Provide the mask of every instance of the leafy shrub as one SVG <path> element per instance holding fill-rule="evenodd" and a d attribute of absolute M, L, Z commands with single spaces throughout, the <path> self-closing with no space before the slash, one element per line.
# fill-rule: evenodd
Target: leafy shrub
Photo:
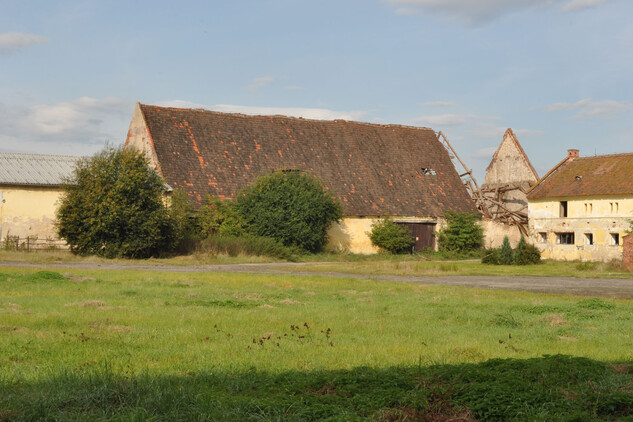
<path fill-rule="evenodd" d="M 204 240 L 201 245 L 202 251 L 217 254 L 225 254 L 233 257 L 238 256 L 265 256 L 287 260 L 295 260 L 295 254 L 300 252 L 293 248 L 285 246 L 274 239 L 265 237 L 248 236 L 236 237 L 230 236 L 214 235 Z"/>
<path fill-rule="evenodd" d="M 270 237 L 275 239 L 287 246 L 297 246 L 311 252 L 319 251 L 327 243 L 327 230 L 332 223 L 336 222 L 342 218 L 342 207 L 322 185 L 320 181 L 304 173 L 297 171 L 277 171 L 270 174 L 261 176 L 252 184 L 243 189 L 237 197 L 236 209 L 248 227 L 249 231 L 256 236 Z"/>
<path fill-rule="evenodd" d="M 246 223 L 235 207 L 235 203 L 227 201 L 222 201 L 218 198 L 208 195 L 205 200 L 205 204 L 198 210 L 196 224 L 202 237 L 206 238 L 212 235 L 217 235 L 225 237 L 238 237 L 247 235 L 248 232 Z"/>
<path fill-rule="evenodd" d="M 505 236 L 501 247 L 499 253 L 499 264 L 504 265 L 511 265 L 513 262 L 513 251 L 507 236 Z"/>
<path fill-rule="evenodd" d="M 405 227 L 399 225 L 389 218 L 384 218 L 372 224 L 369 237 L 373 245 L 378 247 L 382 250 L 394 254 L 400 254 L 410 252 L 415 242 L 414 238 Z"/>
<path fill-rule="evenodd" d="M 451 211 L 445 211 L 446 226 L 438 232 L 438 246 L 441 251 L 456 253 L 462 253 L 480 249 L 483 244 L 484 236 L 482 227 L 477 224 L 481 217 L 475 212 L 469 213 L 459 213 Z"/>
<path fill-rule="evenodd" d="M 526 265 L 539 263 L 541 259 L 540 252 L 536 246 L 528 244 L 527 243 L 522 235 L 521 238 L 513 254 L 513 264 L 518 265 Z"/>
<path fill-rule="evenodd" d="M 499 248 L 493 248 L 484 250 L 481 263 L 485 264 L 498 265 L 520 265 L 537 264 L 541 262 L 540 252 L 537 247 L 526 242 L 523 236 L 521 238 L 514 252 L 511 247 L 507 236 L 506 236 L 501 247 Z"/>
<path fill-rule="evenodd" d="M 499 254 L 500 250 L 499 248 L 490 248 L 484 250 L 483 253 L 482 259 L 482 263 L 487 264 L 496 265 L 500 265 L 500 258 Z"/>
<path fill-rule="evenodd" d="M 72 252 L 84 255 L 92 254 L 110 257 L 146 258 L 174 249 L 174 230 L 168 210 L 163 200 L 164 183 L 160 176 L 148 166 L 147 160 L 143 154 L 133 149 L 125 149 L 106 146 L 102 151 L 91 157 L 79 161 L 72 177 L 64 183 L 57 216 L 57 228 L 60 236 L 67 241 Z"/>
<path fill-rule="evenodd" d="M 199 231 L 196 226 L 196 212 L 192 203 L 189 199 L 186 192 L 178 189 L 174 191 L 170 199 L 169 213 L 174 233 L 173 238 L 175 252 L 186 253 L 194 250 L 200 238 Z"/>

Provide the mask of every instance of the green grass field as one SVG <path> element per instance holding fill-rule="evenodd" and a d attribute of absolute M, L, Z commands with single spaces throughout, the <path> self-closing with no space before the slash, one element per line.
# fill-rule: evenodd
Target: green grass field
<path fill-rule="evenodd" d="M 332 278 L 266 275 L 140 272 L 136 271 L 70 271 L 66 274 L 0 267 L 0 420 L 388 420 L 627 420 L 633 412 L 633 301 L 615 300 Z"/>

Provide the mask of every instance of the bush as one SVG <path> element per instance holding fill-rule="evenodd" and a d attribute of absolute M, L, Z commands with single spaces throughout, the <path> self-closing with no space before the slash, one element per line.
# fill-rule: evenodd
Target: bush
<path fill-rule="evenodd" d="M 527 243 L 522 235 L 521 238 L 514 252 L 513 257 L 513 263 L 516 265 L 523 265 L 534 264 L 539 263 L 541 259 L 540 252 L 536 246 L 528 244 Z"/>
<path fill-rule="evenodd" d="M 285 246 L 279 242 L 271 238 L 250 236 L 245 236 L 239 237 L 215 235 L 209 237 L 201 243 L 201 248 L 203 252 L 208 252 L 214 254 L 223 254 L 234 257 L 237 256 L 264 256 L 287 260 L 294 260 L 298 250 Z"/>
<path fill-rule="evenodd" d="M 507 236 L 505 236 L 501 247 L 499 251 L 499 264 L 504 265 L 511 265 L 513 262 L 513 251 Z"/>
<path fill-rule="evenodd" d="M 484 236 L 482 227 L 477 224 L 481 217 L 476 212 L 468 213 L 459 213 L 451 211 L 445 211 L 446 226 L 438 232 L 438 247 L 440 251 L 452 253 L 465 253 L 482 248 Z"/>
<path fill-rule="evenodd" d="M 287 246 L 296 246 L 311 252 L 319 251 L 327 243 L 327 230 L 332 223 L 339 221 L 342 217 L 342 207 L 322 185 L 318 180 L 304 173 L 296 171 L 276 171 L 269 175 L 261 176 L 251 185 L 243 189 L 237 197 L 236 209 L 248 227 L 249 231 L 255 236 L 270 237 L 277 240 Z"/>
<path fill-rule="evenodd" d="M 200 238 L 199 232 L 196 226 L 196 213 L 193 205 L 185 191 L 181 190 L 175 190 L 170 199 L 169 213 L 174 234 L 173 237 L 175 251 L 181 253 L 187 253 L 193 251 Z"/>
<path fill-rule="evenodd" d="M 521 238 L 515 250 L 513 251 L 506 235 L 501 248 L 493 248 L 484 250 L 482 261 L 483 264 L 499 265 L 520 265 L 537 264 L 541 262 L 540 252 L 537 247 L 526 242 L 523 236 Z"/>
<path fill-rule="evenodd" d="M 499 248 L 491 248 L 489 249 L 485 249 L 483 252 L 482 260 L 481 262 L 485 264 L 498 265 L 500 265 L 500 258 L 499 254 L 500 250 Z"/>
<path fill-rule="evenodd" d="M 196 223 L 199 230 L 200 235 L 204 238 L 214 235 L 226 237 L 239 237 L 248 235 L 247 224 L 236 209 L 234 203 L 227 201 L 223 201 L 210 195 L 205 198 L 205 204 L 198 210 Z"/>
<path fill-rule="evenodd" d="M 57 228 L 60 236 L 67 241 L 72 252 L 80 254 L 93 254 L 109 257 L 145 258 L 174 249 L 174 230 L 168 210 L 163 200 L 164 182 L 156 172 L 150 168 L 144 155 L 136 150 L 117 148 L 106 146 L 102 151 L 91 157 L 79 161 L 72 177 L 64 183 L 57 216 Z"/>
<path fill-rule="evenodd" d="M 394 254 L 399 254 L 411 252 L 411 249 L 415 242 L 413 237 L 406 228 L 399 225 L 388 218 L 384 218 L 372 224 L 369 237 L 373 245 L 378 247 L 382 250 Z"/>

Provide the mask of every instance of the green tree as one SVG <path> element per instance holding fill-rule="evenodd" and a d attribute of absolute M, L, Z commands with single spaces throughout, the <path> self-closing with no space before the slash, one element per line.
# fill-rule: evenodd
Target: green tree
<path fill-rule="evenodd" d="M 446 211 L 444 215 L 446 222 L 446 226 L 438 232 L 438 247 L 440 251 L 452 253 L 465 253 L 482 248 L 484 238 L 483 229 L 478 223 L 481 218 L 476 212 L 466 213 L 459 213 L 451 211 Z"/>
<path fill-rule="evenodd" d="M 143 154 L 134 150 L 106 146 L 102 151 L 89 158 L 85 158 L 78 163 L 73 175 L 63 186 L 63 192 L 57 214 L 57 228 L 60 236 L 68 242 L 72 252 L 84 255 L 93 254 L 108 257 L 146 258 L 173 249 L 175 243 L 173 223 L 166 205 L 163 199 L 164 183 L 162 179 L 148 164 Z"/>
<path fill-rule="evenodd" d="M 270 174 L 261 176 L 252 184 L 243 189 L 238 195 L 236 209 L 244 220 L 252 234 L 259 236 L 270 237 L 279 241 L 288 246 L 297 246 L 311 252 L 319 251 L 327 243 L 327 230 L 332 223 L 339 221 L 342 217 L 342 206 L 323 186 L 320 181 L 304 173 L 297 171 L 277 171 Z"/>
<path fill-rule="evenodd" d="M 527 244 L 524 237 L 522 235 L 517 247 L 514 252 L 513 257 L 513 263 L 516 265 L 522 265 L 537 264 L 541 262 L 540 251 L 533 245 Z"/>
<path fill-rule="evenodd" d="M 504 265 L 512 265 L 514 258 L 512 249 L 509 241 L 508 236 L 505 236 L 503 240 L 502 245 L 499 252 L 499 264 Z"/>
<path fill-rule="evenodd" d="M 369 236 L 372 244 L 387 252 L 394 254 L 400 254 L 410 252 L 415 241 L 413 237 L 406 228 L 399 225 L 389 218 L 384 218 L 372 224 Z"/>

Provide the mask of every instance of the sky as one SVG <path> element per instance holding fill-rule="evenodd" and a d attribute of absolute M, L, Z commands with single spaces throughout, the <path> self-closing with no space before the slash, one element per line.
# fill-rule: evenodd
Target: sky
<path fill-rule="evenodd" d="M 422 126 L 443 132 L 481 185 L 486 169 L 507 128 L 512 128 L 540 177 L 566 156 L 567 149 L 579 149 L 581 156 L 633 152 L 633 0 L 212 0 L 202 1 L 122 0 L 0 0 L 0 151 L 90 156 L 108 144 L 124 143 L 135 103 L 197 108 L 253 114 L 281 114 L 320 119 L 348 119 L 374 123 Z"/>

